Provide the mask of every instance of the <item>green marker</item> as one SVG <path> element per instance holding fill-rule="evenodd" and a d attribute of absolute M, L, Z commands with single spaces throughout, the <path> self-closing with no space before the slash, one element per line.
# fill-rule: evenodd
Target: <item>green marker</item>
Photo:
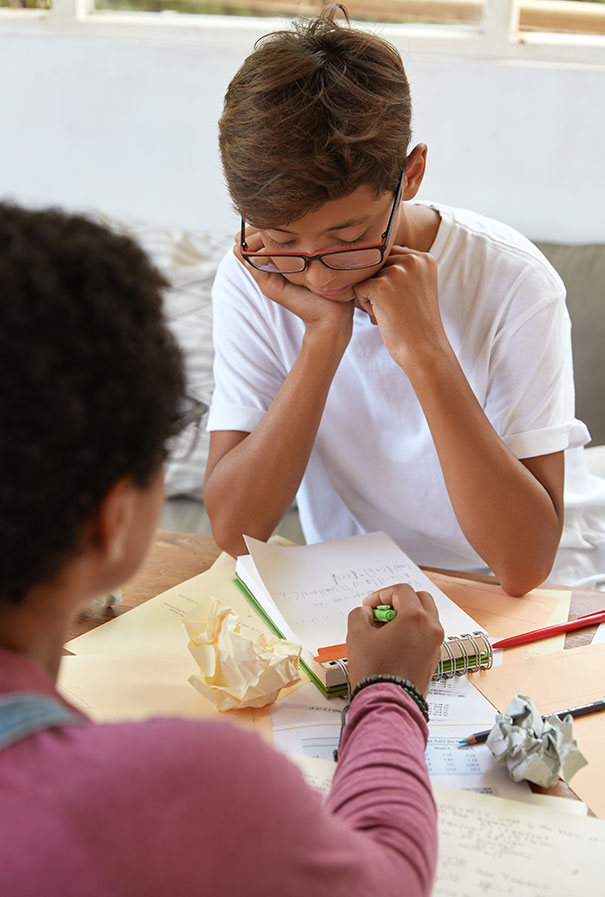
<path fill-rule="evenodd" d="M 388 622 L 392 620 L 396 617 L 397 613 L 391 606 L 387 605 L 378 605 L 373 611 L 374 619 L 381 622 Z"/>

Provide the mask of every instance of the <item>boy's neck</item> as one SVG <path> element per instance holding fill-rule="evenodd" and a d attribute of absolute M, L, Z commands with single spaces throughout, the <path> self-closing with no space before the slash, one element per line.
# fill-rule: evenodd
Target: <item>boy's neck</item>
<path fill-rule="evenodd" d="M 410 202 L 402 202 L 399 218 L 396 241 L 399 245 L 422 252 L 429 252 L 435 240 L 441 221 L 441 217 L 437 211 L 427 206 L 417 205 Z"/>
<path fill-rule="evenodd" d="M 71 601 L 68 595 L 58 595 L 56 588 L 37 589 L 17 605 L 2 603 L 0 607 L 0 647 L 22 655 L 38 664 L 50 675 L 53 680 L 57 678 L 65 640 L 70 626 L 77 612 L 80 602 Z"/>

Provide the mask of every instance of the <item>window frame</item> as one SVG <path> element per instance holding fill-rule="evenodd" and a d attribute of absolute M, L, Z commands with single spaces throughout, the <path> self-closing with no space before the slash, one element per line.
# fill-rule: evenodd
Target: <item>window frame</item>
<path fill-rule="evenodd" d="M 502 61 L 524 61 L 605 67 L 605 35 L 535 31 L 520 31 L 519 24 L 521 12 L 525 9 L 550 7 L 559 14 L 566 9 L 573 14 L 589 6 L 591 14 L 605 17 L 605 4 L 579 3 L 575 0 L 485 0 L 485 15 L 481 25 L 378 24 L 362 23 L 362 27 L 373 27 L 396 46 L 404 58 L 427 55 L 448 58 Z M 257 38 L 270 31 L 287 26 L 288 19 L 191 14 L 105 11 L 94 9 L 94 0 L 52 0 L 52 8 L 47 10 L 0 8 L 0 35 L 8 33 L 67 36 L 95 36 L 102 38 L 136 37 L 147 42 L 155 41 L 234 49 L 247 53 Z M 439 0 L 442 6 L 448 0 Z"/>

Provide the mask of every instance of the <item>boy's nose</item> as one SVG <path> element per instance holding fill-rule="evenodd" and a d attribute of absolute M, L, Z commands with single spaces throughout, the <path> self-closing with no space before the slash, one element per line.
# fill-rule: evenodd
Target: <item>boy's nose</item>
<path fill-rule="evenodd" d="M 337 289 L 339 285 L 339 273 L 328 268 L 317 259 L 310 262 L 306 268 L 305 275 L 307 282 L 313 289 L 322 290 L 326 290 Z"/>

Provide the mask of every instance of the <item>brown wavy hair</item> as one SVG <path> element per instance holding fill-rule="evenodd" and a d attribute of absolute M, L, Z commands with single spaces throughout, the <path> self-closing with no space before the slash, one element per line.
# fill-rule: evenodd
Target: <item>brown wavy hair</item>
<path fill-rule="evenodd" d="M 219 126 L 219 144 L 225 177 L 236 210 L 248 222 L 259 227 L 279 226 L 296 220 L 330 200 L 348 195 L 362 185 L 371 185 L 378 194 L 396 189 L 411 137 L 411 105 L 408 82 L 399 53 L 390 43 L 373 34 L 334 21 L 340 7 L 334 4 L 316 18 L 294 21 L 292 30 L 269 33 L 260 39 L 229 85 Z"/>

